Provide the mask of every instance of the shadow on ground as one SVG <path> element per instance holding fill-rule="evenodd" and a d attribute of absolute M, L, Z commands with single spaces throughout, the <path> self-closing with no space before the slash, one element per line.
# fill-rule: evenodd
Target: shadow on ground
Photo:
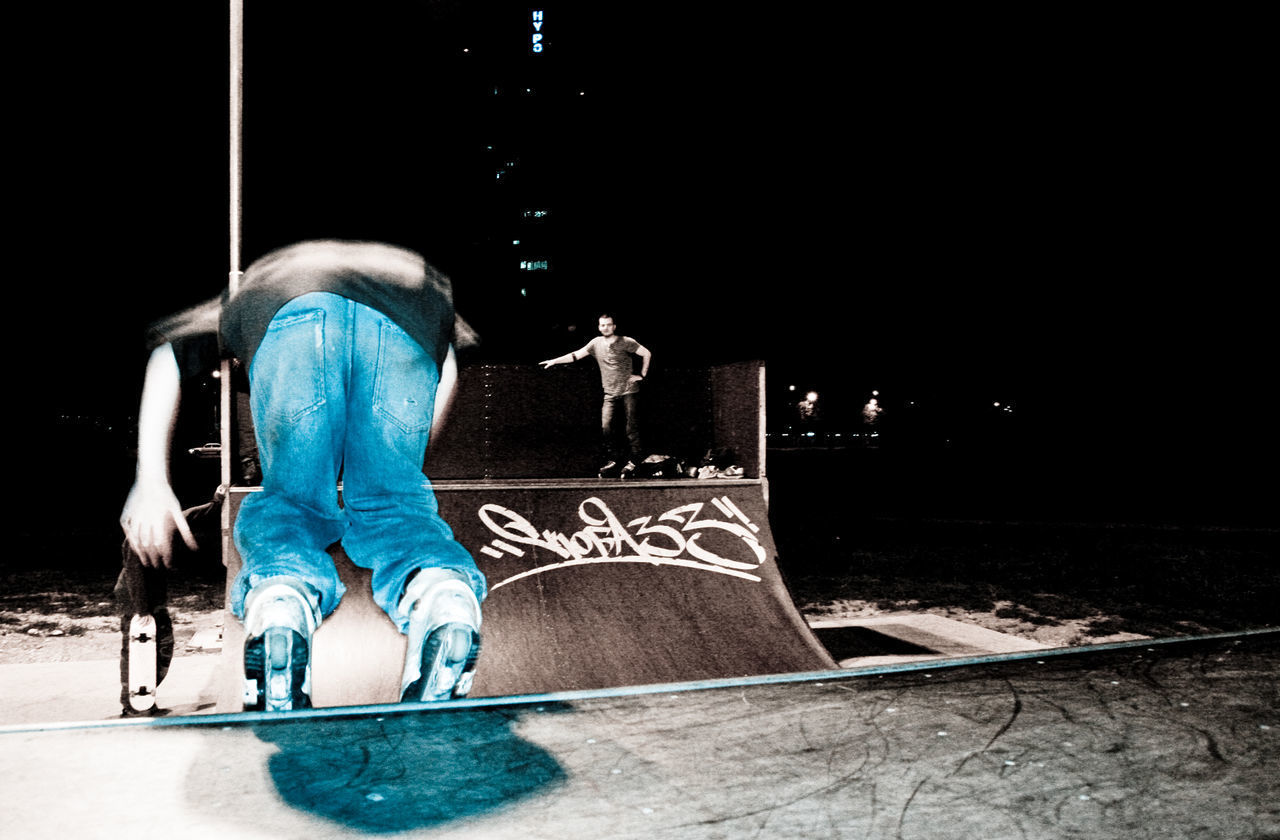
<path fill-rule="evenodd" d="M 523 711 L 519 708 L 506 710 L 442 710 L 408 714 L 276 722 L 252 727 L 251 732 L 271 751 L 265 769 L 281 800 L 297 813 L 315 816 L 356 833 L 380 835 L 432 828 L 490 814 L 562 786 L 567 776 L 554 756 L 517 734 Z M 236 756 L 209 756 L 197 763 L 188 784 L 194 790 L 212 789 L 220 780 L 200 778 L 201 773 L 215 773 L 230 761 L 242 765 L 249 750 L 239 748 Z M 235 743 L 211 738 L 210 746 L 236 749 Z M 545 703 L 538 712 L 555 711 Z"/>

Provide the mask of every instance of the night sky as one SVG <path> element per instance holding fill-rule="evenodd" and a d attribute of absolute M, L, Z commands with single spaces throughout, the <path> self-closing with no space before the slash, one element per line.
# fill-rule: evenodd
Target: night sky
<path fill-rule="evenodd" d="M 246 14 L 243 263 L 295 239 L 324 236 L 391 240 L 417 248 L 454 277 L 460 309 L 481 332 L 489 359 L 534 362 L 585 343 L 599 308 L 611 307 L 664 364 L 763 357 L 773 382 L 818 389 L 854 405 L 874 387 L 892 399 L 1015 403 L 1034 435 L 1223 465 L 1223 482 L 1272 471 L 1274 448 L 1264 421 L 1273 381 L 1273 315 L 1258 289 L 1269 274 L 1253 261 L 1263 224 L 1249 203 L 1259 159 L 1249 51 L 1222 51 L 1213 28 L 1181 22 L 1034 15 L 985 19 L 742 6 L 722 17 L 672 6 L 546 3 L 546 52 L 529 56 L 526 3 L 367 4 L 318 17 L 311 4 L 257 4 Z M 16 27 L 30 43 L 10 131 L 20 134 L 11 163 L 20 201 L 9 242 L 20 290 L 13 395 L 34 424 L 64 413 L 118 417 L 134 411 L 146 322 L 219 292 L 227 275 L 227 12 L 216 4 L 171 4 L 146 12 L 124 7 L 77 10 L 75 19 L 33 12 Z M 557 274 L 526 297 L 485 270 L 494 242 L 490 139 L 523 155 L 521 170 L 555 210 Z"/>

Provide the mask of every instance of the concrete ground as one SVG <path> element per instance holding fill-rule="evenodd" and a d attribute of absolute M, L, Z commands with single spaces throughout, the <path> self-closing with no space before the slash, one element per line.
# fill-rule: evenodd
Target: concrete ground
<path fill-rule="evenodd" d="M 322 710 L 277 716 L 242 714 L 6 728 L 0 731 L 0 835 L 12 838 L 158 836 L 245 838 L 388 836 L 435 838 L 780 838 L 1135 838 L 1280 838 L 1280 631 L 1238 636 L 1127 643 L 1091 649 L 1032 651 L 909 662 L 819 674 L 418 706 Z"/>
<path fill-rule="evenodd" d="M 812 621 L 810 625 L 844 668 L 863 668 L 964 656 L 1005 653 L 1041 649 L 1036 643 L 937 615 L 922 615 Z M 0 665 L 0 726 L 115 720 L 120 715 L 118 660 L 101 660 Z M 222 682 L 218 669 L 223 665 L 216 631 L 207 631 L 194 638 L 189 648 L 201 650 L 201 654 L 176 657 L 157 694 L 158 707 L 166 715 L 194 715 L 215 713 Z"/>

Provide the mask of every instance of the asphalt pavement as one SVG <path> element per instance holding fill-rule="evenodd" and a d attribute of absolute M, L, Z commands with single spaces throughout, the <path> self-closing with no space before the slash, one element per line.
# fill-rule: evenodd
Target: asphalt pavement
<path fill-rule="evenodd" d="M 135 834 L 205 838 L 396 836 L 418 838 L 820 838 L 1133 838 L 1243 840 L 1280 837 L 1280 630 L 1239 635 L 906 662 L 881 667 L 405 706 L 334 708 L 282 715 L 222 714 L 0 729 L 0 834 L 6 837 L 117 837 Z"/>

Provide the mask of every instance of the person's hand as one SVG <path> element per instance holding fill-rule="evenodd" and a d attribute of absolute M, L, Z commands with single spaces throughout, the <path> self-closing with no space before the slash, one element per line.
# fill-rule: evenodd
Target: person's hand
<path fill-rule="evenodd" d="M 552 366 L 556 364 L 556 360 L 552 359 L 550 360 L 545 360 L 538 363 L 544 368 L 542 369 L 548 369 Z"/>
<path fill-rule="evenodd" d="M 196 550 L 198 546 L 183 514 L 181 505 L 166 481 L 147 481 L 139 479 L 133 486 L 126 500 L 120 519 L 120 523 L 129 544 L 144 565 L 152 567 L 171 566 L 174 530 L 178 531 L 189 548 Z"/>

